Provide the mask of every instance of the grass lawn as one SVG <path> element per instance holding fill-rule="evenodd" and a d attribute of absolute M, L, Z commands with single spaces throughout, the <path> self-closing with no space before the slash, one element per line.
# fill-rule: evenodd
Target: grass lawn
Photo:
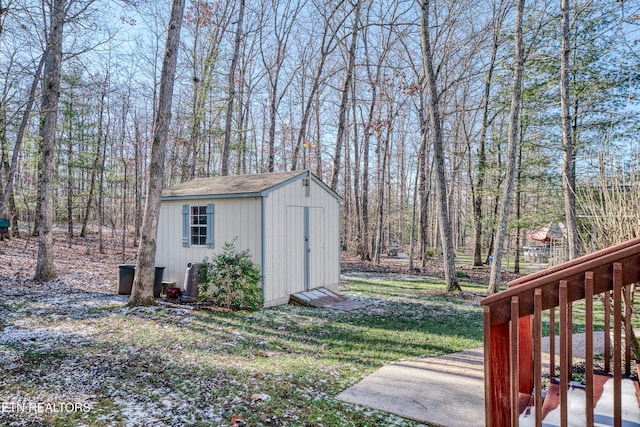
<path fill-rule="evenodd" d="M 520 260 L 520 274 L 529 274 L 546 268 L 549 265 L 545 264 L 533 263 L 525 261 L 523 255 Z M 473 254 L 456 252 L 455 257 L 455 262 L 457 266 L 469 266 L 473 265 Z M 513 272 L 515 264 L 515 260 L 514 256 L 504 256 L 502 260 L 502 269 L 505 271 Z"/>
<path fill-rule="evenodd" d="M 0 425 L 67 426 L 369 426 L 414 426 L 419 424 L 380 411 L 336 401 L 335 396 L 385 364 L 399 360 L 434 356 L 482 346 L 482 309 L 479 303 L 487 285 L 462 282 L 463 295 L 446 295 L 442 281 L 421 279 L 415 276 L 354 274 L 344 276 L 341 293 L 366 303 L 366 307 L 349 312 L 286 306 L 252 312 L 233 312 L 210 309 L 190 309 L 174 303 L 145 308 L 125 308 L 128 297 L 81 290 L 59 282 L 24 288 L 5 280 L 0 301 L 0 362 L 4 373 L 0 378 L 0 403 L 86 403 L 89 411 L 24 413 L 14 410 L 0 410 Z M 574 304 L 574 332 L 584 332 L 583 303 Z M 595 304 L 597 329 L 602 327 L 602 304 Z"/>
<path fill-rule="evenodd" d="M 79 309 L 72 315 L 61 312 L 65 304 L 48 303 L 46 299 L 0 299 L 0 311 L 13 311 L 11 331 L 26 334 L 38 332 L 38 339 L 0 340 L 0 357 L 11 361 L 4 366 L 9 375 L 0 381 L 0 402 L 20 398 L 41 401 L 89 402 L 91 411 L 60 414 L 41 414 L 30 425 L 72 426 L 166 425 L 227 426 L 231 425 L 346 426 L 416 425 L 416 423 L 381 412 L 337 401 L 334 396 L 380 367 L 392 361 L 450 353 L 482 345 L 482 316 L 477 293 L 484 292 L 485 285 L 464 284 L 465 296 L 447 296 L 442 282 L 347 276 L 343 283 L 343 294 L 368 303 L 367 307 L 349 312 L 286 306 L 254 312 L 231 312 L 163 305 L 149 308 L 125 308 L 115 296 Z M 24 414 L 0 411 L 0 425 L 24 422 Z"/>

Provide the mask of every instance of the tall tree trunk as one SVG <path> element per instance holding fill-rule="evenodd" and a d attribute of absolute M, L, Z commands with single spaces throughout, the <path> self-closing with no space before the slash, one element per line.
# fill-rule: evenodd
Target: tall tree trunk
<path fill-rule="evenodd" d="M 369 222 L 369 153 L 370 139 L 367 127 L 364 128 L 363 135 L 363 163 L 361 201 L 361 233 L 362 237 L 361 242 L 362 247 L 361 260 L 366 261 L 371 260 L 371 254 L 369 242 L 370 237 Z M 370 119 L 373 114 L 373 105 L 370 106 Z M 366 126 L 370 126 L 370 120 Z"/>
<path fill-rule="evenodd" d="M 107 71 L 101 94 L 100 107 L 98 114 L 98 119 L 97 132 L 98 130 L 96 149 L 95 155 L 93 161 L 93 165 L 90 177 L 89 192 L 87 199 L 80 235 L 80 237 L 86 237 L 87 234 L 88 222 L 93 202 L 95 190 L 97 175 L 99 169 L 102 146 L 104 135 L 104 116 L 105 102 L 107 87 L 107 81 L 109 78 L 109 74 Z"/>
<path fill-rule="evenodd" d="M 379 144 L 379 151 L 382 162 L 378 161 L 379 166 L 378 179 L 378 205 L 376 231 L 376 242 L 374 256 L 374 260 L 375 264 L 380 264 L 380 257 L 384 247 L 383 236 L 384 232 L 383 229 L 385 194 L 385 186 L 387 163 L 388 139 L 386 139 Z"/>
<path fill-rule="evenodd" d="M 419 225 L 418 236 L 419 234 L 419 245 L 421 252 L 420 256 L 422 269 L 426 267 L 427 256 L 426 258 L 428 242 L 428 209 L 430 192 L 427 185 L 427 165 L 428 129 L 427 118 L 425 114 L 424 98 L 421 95 L 419 109 L 418 113 L 420 122 L 420 144 L 418 156 L 419 157 L 418 164 L 420 165 L 418 187 L 420 208 Z"/>
<path fill-rule="evenodd" d="M 108 139 L 109 122 L 107 122 L 106 130 L 104 137 L 104 142 L 100 156 L 100 172 L 98 194 L 98 226 L 99 248 L 99 253 L 104 255 L 105 251 L 104 249 L 103 228 L 105 223 L 104 202 L 104 177 L 105 173 L 107 141 Z M 109 118 L 108 113 L 106 118 Z"/>
<path fill-rule="evenodd" d="M 11 192 L 9 195 L 9 216 L 11 224 L 12 231 L 11 232 L 11 236 L 16 238 L 20 237 L 18 226 L 18 213 L 15 201 L 15 195 L 12 186 Z"/>
<path fill-rule="evenodd" d="M 436 75 L 434 70 L 429 31 L 429 14 L 430 0 L 423 0 L 421 14 L 421 41 L 423 65 L 429 106 L 431 133 L 433 140 L 436 174 L 436 183 L 437 213 L 439 221 L 440 237 L 442 241 L 445 279 L 447 292 L 453 292 L 461 290 L 455 271 L 454 250 L 452 240 L 450 220 L 448 213 L 447 189 L 445 173 L 445 158 L 442 125 L 439 108 L 439 96 L 436 84 Z"/>
<path fill-rule="evenodd" d="M 245 0 L 240 0 L 239 12 L 234 43 L 234 47 L 229 74 L 228 87 L 228 96 L 225 123 L 225 131 L 221 162 L 221 175 L 225 176 L 229 174 L 229 155 L 231 143 L 231 131 L 233 108 L 236 91 L 235 82 L 235 71 L 237 66 L 239 55 L 242 32 L 242 25 L 244 14 Z"/>
<path fill-rule="evenodd" d="M 123 172 L 122 195 L 122 200 L 121 204 L 122 212 L 122 221 L 121 254 L 121 263 L 125 264 L 126 258 L 126 242 L 128 231 L 128 213 L 127 215 L 128 207 L 128 163 L 125 155 L 124 142 L 125 144 L 124 129 L 123 127 L 122 144 L 122 154 L 121 156 Z M 126 115 L 123 111 L 122 123 L 126 123 L 125 118 Z"/>
<path fill-rule="evenodd" d="M 348 52 L 348 57 L 346 73 L 341 93 L 341 100 L 339 108 L 338 128 L 336 138 L 336 143 L 334 151 L 333 166 L 330 185 L 333 190 L 337 190 L 340 169 L 341 165 L 341 155 L 346 125 L 347 109 L 347 105 L 349 97 L 349 90 L 351 85 L 351 81 L 355 67 L 355 56 L 357 44 L 358 30 L 360 25 L 361 5 L 361 0 L 356 0 L 355 5 L 352 36 L 350 46 Z"/>
<path fill-rule="evenodd" d="M 8 171 L 6 183 L 0 204 L 0 216 L 7 218 L 9 214 L 8 208 L 10 195 L 13 195 L 13 184 L 18 163 L 19 155 L 24 137 L 29 121 L 36 95 L 37 88 L 40 82 L 41 73 L 45 62 L 45 56 L 43 55 L 40 60 L 36 69 L 29 93 L 29 97 L 21 118 L 21 121 L 16 134 L 16 139 L 12 154 L 11 163 Z M 17 223 L 12 223 L 12 227 L 17 233 Z"/>
<path fill-rule="evenodd" d="M 67 211 L 68 229 L 69 247 L 71 247 L 71 243 L 74 236 L 73 207 L 73 181 L 72 168 L 73 142 L 73 99 L 72 97 L 69 106 L 69 128 L 68 132 L 67 155 Z"/>
<path fill-rule="evenodd" d="M 361 159 L 361 154 L 359 140 L 357 113 L 357 107 L 356 103 L 351 103 L 351 110 L 353 126 L 353 141 L 354 161 L 352 175 L 353 173 L 353 187 L 355 211 L 354 218 L 355 222 L 354 227 L 357 252 L 358 256 L 362 257 L 362 244 L 363 240 L 362 219 L 361 213 L 362 209 L 360 193 L 361 193 L 360 171 Z M 351 94 L 353 100 L 356 96 L 357 83 L 354 79 L 351 86 Z"/>
<path fill-rule="evenodd" d="M 365 33 L 365 44 L 364 48 L 367 65 L 367 73 L 369 81 L 371 98 L 368 110 L 366 123 L 364 124 L 363 135 L 363 168 L 361 202 L 361 213 L 362 217 L 361 222 L 361 233 L 362 237 L 361 241 L 362 247 L 361 256 L 361 260 L 371 260 L 371 247 L 369 243 L 370 238 L 369 221 L 369 151 L 375 112 L 378 99 L 378 84 L 382 69 L 381 64 L 378 64 L 375 74 L 371 72 L 369 65 L 369 56 L 366 41 L 366 31 Z"/>
<path fill-rule="evenodd" d="M 563 152 L 563 187 L 565 211 L 567 228 L 567 235 L 569 254 L 569 259 L 575 259 L 578 255 L 578 247 L 579 243 L 575 202 L 575 182 L 574 149 L 571 122 L 571 103 L 569 89 L 570 55 L 571 47 L 570 41 L 569 16 L 569 0 L 561 0 L 562 26 L 561 83 L 562 132 L 563 132 L 562 146 Z"/>
<path fill-rule="evenodd" d="M 421 161 L 419 156 L 416 172 L 413 194 L 412 212 L 411 227 L 409 247 L 409 255 L 408 268 L 409 272 L 414 272 L 414 255 L 415 237 L 417 205 L 418 185 L 421 166 Z"/>
<path fill-rule="evenodd" d="M 239 141 L 240 153 L 238 157 L 238 170 L 242 175 L 247 173 L 247 155 L 248 151 L 247 136 L 247 132 L 245 131 L 249 108 L 250 95 L 249 97 L 248 95 L 245 103 L 244 78 L 244 70 L 240 79 L 240 91 L 238 96 L 239 112 L 239 122 L 238 126 L 239 130 Z"/>
<path fill-rule="evenodd" d="M 50 24 L 45 55 L 43 93 L 42 104 L 43 117 L 41 131 L 42 138 L 41 149 L 41 167 L 38 192 L 38 249 L 37 262 L 34 280 L 42 283 L 56 278 L 53 249 L 54 183 L 55 142 L 59 100 L 60 96 L 60 81 L 62 58 L 63 29 L 65 17 L 66 0 L 54 0 L 50 12 Z"/>
<path fill-rule="evenodd" d="M 400 178 L 397 184 L 398 186 L 397 190 L 399 194 L 399 201 L 400 213 L 397 226 L 398 227 L 399 241 L 398 243 L 400 248 L 404 248 L 405 240 L 405 214 L 406 202 L 405 198 L 407 189 L 406 184 L 409 178 L 405 169 L 405 154 L 406 134 L 400 134 L 400 144 L 398 148 L 398 157 L 397 155 L 399 174 Z M 391 177 L 391 171 L 389 171 L 389 177 Z"/>
<path fill-rule="evenodd" d="M 517 163 L 516 190 L 516 232 L 515 252 L 514 261 L 514 268 L 513 272 L 517 274 L 520 273 L 521 245 L 521 232 L 522 234 L 521 220 L 522 183 L 522 147 L 523 133 L 522 128 L 525 126 L 521 126 L 520 141 L 519 146 Z"/>
<path fill-rule="evenodd" d="M 8 173 L 10 167 L 9 164 L 9 151 L 7 135 L 7 111 L 6 98 L 4 99 L 0 99 L 0 202 L 1 204 L 5 193 L 3 186 L 3 181 L 7 181 Z M 0 218 L 8 218 L 8 214 L 5 203 L 0 206 Z M 4 237 L 0 234 L 0 240 Z"/>
<path fill-rule="evenodd" d="M 495 293 L 499 290 L 502 265 L 503 247 L 507 231 L 507 226 L 512 202 L 515 180 L 517 149 L 519 137 L 519 121 L 522 86 L 524 71 L 524 52 L 522 36 L 522 27 L 524 6 L 525 0 L 518 0 L 515 21 L 515 65 L 511 105 L 507 153 L 507 169 L 499 219 L 496 233 L 494 253 L 488 292 Z"/>
<path fill-rule="evenodd" d="M 315 132 L 314 130 L 316 141 L 319 142 L 321 137 L 321 121 L 320 96 L 318 93 L 316 96 L 315 119 Z M 316 170 L 316 176 L 321 177 L 323 176 L 323 172 L 322 157 L 321 155 L 322 151 L 318 146 L 314 151 L 315 152 Z"/>
<path fill-rule="evenodd" d="M 134 247 L 138 247 L 141 232 L 142 222 L 142 205 L 141 201 L 142 185 L 142 152 L 144 151 L 143 144 L 143 140 L 138 122 L 137 114 L 134 114 L 134 165 L 134 195 L 135 199 L 134 216 Z"/>
<path fill-rule="evenodd" d="M 155 272 L 155 260 L 157 241 L 157 232 L 163 184 L 166 143 L 169 129 L 174 84 L 180 40 L 180 34 L 184 11 L 185 0 L 173 0 L 168 28 L 166 44 L 161 74 L 157 111 L 154 121 L 147 193 L 142 230 L 142 237 L 139 249 L 132 292 L 128 306 L 154 305 L 153 288 Z"/>
<path fill-rule="evenodd" d="M 472 186 L 474 233 L 474 251 L 473 266 L 483 266 L 482 253 L 483 215 L 482 209 L 487 162 L 486 157 L 486 142 L 488 129 L 490 124 L 489 113 L 492 78 L 495 66 L 499 44 L 499 37 L 502 27 L 503 15 L 503 1 L 501 1 L 500 6 L 496 14 L 492 38 L 492 46 L 491 57 L 488 66 L 487 74 L 485 79 L 482 106 L 482 125 L 478 150 L 477 178 L 476 182 Z"/>

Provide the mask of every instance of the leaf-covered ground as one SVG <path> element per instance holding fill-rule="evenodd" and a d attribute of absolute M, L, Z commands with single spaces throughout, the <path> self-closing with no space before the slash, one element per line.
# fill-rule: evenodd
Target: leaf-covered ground
<path fill-rule="evenodd" d="M 33 239 L 13 239 L 0 244 L 0 425 L 23 426 L 261 426 L 412 426 L 418 424 L 389 414 L 340 402 L 333 397 L 381 366 L 395 360 L 441 354 L 482 345 L 481 316 L 477 300 L 483 286 L 472 288 L 462 296 L 454 297 L 441 293 L 444 285 L 411 277 L 394 280 L 388 276 L 353 275 L 345 277 L 342 292 L 367 303 L 367 307 L 349 312 L 286 306 L 254 312 L 230 312 L 162 302 L 150 308 L 126 308 L 128 297 L 116 295 L 117 264 L 133 261 L 134 250 L 124 256 L 110 245 L 105 256 L 98 253 L 95 235 L 71 242 L 61 239 L 56 242 L 56 267 L 60 278 L 48 283 L 33 283 L 37 242 Z"/>

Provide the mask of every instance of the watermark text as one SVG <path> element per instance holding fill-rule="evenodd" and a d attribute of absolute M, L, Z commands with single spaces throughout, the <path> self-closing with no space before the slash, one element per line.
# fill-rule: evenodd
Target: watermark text
<path fill-rule="evenodd" d="M 85 413 L 91 411 L 91 403 L 87 402 L 44 402 L 22 401 L 0 401 L 0 413 L 20 413 L 43 414 L 70 413 L 81 412 Z"/>

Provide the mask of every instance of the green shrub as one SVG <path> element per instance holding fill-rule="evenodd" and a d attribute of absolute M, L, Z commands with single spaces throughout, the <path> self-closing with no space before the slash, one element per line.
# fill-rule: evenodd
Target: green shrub
<path fill-rule="evenodd" d="M 459 270 L 457 271 L 456 272 L 456 276 L 457 278 L 466 279 L 470 279 L 470 278 L 469 274 L 464 271 Z"/>
<path fill-rule="evenodd" d="M 224 244 L 222 252 L 214 257 L 211 261 L 206 257 L 198 267 L 199 287 L 199 292 L 206 299 L 210 299 L 218 306 L 236 310 L 241 309 L 253 310 L 262 308 L 264 302 L 261 284 L 262 278 L 260 268 L 252 260 L 248 250 L 239 251 L 234 247 L 234 242 Z"/>

